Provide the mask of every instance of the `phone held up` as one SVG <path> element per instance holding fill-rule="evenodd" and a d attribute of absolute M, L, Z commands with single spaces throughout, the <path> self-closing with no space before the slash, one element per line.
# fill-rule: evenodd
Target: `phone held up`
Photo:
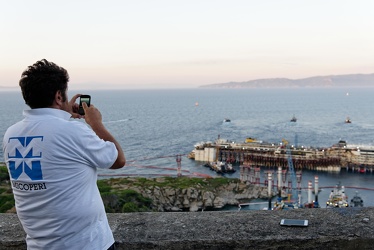
<path fill-rule="evenodd" d="M 81 115 L 85 115 L 85 114 L 82 104 L 84 102 L 88 105 L 86 106 L 90 106 L 91 100 L 91 96 L 89 95 L 81 95 L 80 98 L 78 113 Z"/>

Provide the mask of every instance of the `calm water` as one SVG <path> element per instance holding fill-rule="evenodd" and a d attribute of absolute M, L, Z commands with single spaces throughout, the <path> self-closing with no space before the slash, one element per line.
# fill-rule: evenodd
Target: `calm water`
<path fill-rule="evenodd" d="M 264 141 L 278 143 L 284 138 L 297 145 L 328 147 L 342 139 L 353 145 L 374 145 L 374 89 L 269 89 L 239 90 L 221 89 L 217 90 L 201 89 L 175 90 L 131 90 L 109 91 L 91 91 L 92 103 L 100 109 L 107 127 L 119 141 L 125 150 L 128 166 L 124 169 L 113 171 L 101 171 L 102 175 L 111 174 L 148 176 L 167 175 L 175 176 L 177 163 L 174 155 L 181 153 L 183 174 L 188 175 L 195 173 L 208 174 L 214 176 L 215 174 L 194 161 L 187 159 L 185 155 L 189 153 L 197 142 L 215 140 L 217 136 L 238 142 L 244 141 L 246 137 L 254 137 Z M 303 186 L 307 186 L 307 180 L 314 180 L 315 175 L 319 176 L 320 186 L 333 186 L 340 180 L 342 185 L 374 188 L 374 174 L 341 173 L 336 174 L 308 171 L 303 171 Z M 0 92 L 0 114 L 1 118 L 0 133 L 2 137 L 7 127 L 22 118 L 22 111 L 25 107 L 20 92 Z M 374 206 L 374 199 L 370 199 L 374 192 L 359 190 L 366 206 L 370 205 Z M 325 201 L 330 191 L 323 189 L 320 195 L 320 202 Z M 347 196 L 352 197 L 357 189 L 346 189 Z M 295 123 L 288 122 L 294 114 L 299 120 Z M 348 115 L 352 121 L 351 125 L 343 123 Z M 224 118 L 230 118 L 232 123 L 222 123 Z M 237 173 L 226 177 L 239 177 Z M 68 93 L 71 97 L 74 93 Z"/>

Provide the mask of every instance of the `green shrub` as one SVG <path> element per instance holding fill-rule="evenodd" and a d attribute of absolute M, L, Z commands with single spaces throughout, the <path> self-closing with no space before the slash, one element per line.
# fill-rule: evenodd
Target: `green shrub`
<path fill-rule="evenodd" d="M 14 207 L 15 203 L 14 198 L 12 194 L 7 194 L 9 195 L 0 195 L 0 213 L 4 213 L 8 211 L 10 209 Z"/>
<path fill-rule="evenodd" d="M 6 166 L 2 165 L 0 165 L 0 182 L 4 181 L 5 180 L 9 180 L 9 174 Z"/>
<path fill-rule="evenodd" d="M 135 203 L 131 202 L 128 202 L 124 204 L 122 208 L 122 213 L 138 212 L 138 207 Z"/>
<path fill-rule="evenodd" d="M 111 187 L 109 183 L 108 184 L 108 180 L 99 180 L 97 183 L 99 191 L 101 192 L 99 193 L 106 193 L 110 192 L 112 188 Z"/>

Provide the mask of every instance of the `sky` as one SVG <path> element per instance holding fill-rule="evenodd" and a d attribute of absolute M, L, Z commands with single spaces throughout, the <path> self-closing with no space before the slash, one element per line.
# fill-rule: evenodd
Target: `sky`
<path fill-rule="evenodd" d="M 297 79 L 313 76 L 364 73 L 374 73 L 374 0 L 227 0 L 190 0 L 186 1 L 172 0 L 102 0 L 66 0 L 62 1 L 42 0 L 0 0 L 0 86 L 17 87 L 21 73 L 30 65 L 44 58 L 57 64 L 68 70 L 70 76 L 69 89 L 82 87 L 97 88 L 194 88 L 202 85 L 234 81 L 241 82 L 256 79 L 282 77 Z"/>

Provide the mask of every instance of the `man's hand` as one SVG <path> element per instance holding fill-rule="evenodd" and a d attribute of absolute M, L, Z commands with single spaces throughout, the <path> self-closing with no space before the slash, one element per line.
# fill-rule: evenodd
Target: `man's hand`
<path fill-rule="evenodd" d="M 89 108 L 87 104 L 88 103 L 82 102 L 82 106 L 84 110 L 85 113 L 84 118 L 87 124 L 89 124 L 92 128 L 98 126 L 102 126 L 102 116 L 100 112 L 95 106 L 91 104 Z"/>
<path fill-rule="evenodd" d="M 68 112 L 70 112 L 72 116 L 72 118 L 82 118 L 83 116 L 78 113 L 79 106 L 80 105 L 76 103 L 76 101 L 81 95 L 82 94 L 77 94 L 73 96 L 69 102 L 69 107 L 72 109 Z"/>

